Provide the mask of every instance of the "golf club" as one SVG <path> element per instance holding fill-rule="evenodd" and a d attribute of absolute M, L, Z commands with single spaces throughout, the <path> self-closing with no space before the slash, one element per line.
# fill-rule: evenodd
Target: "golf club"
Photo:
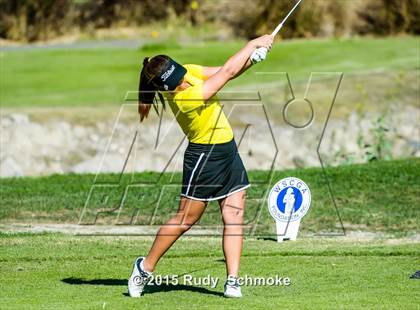
<path fill-rule="evenodd" d="M 302 0 L 299 0 L 289 12 L 283 20 L 275 29 L 271 34 L 274 38 L 282 28 L 284 24 L 297 7 L 298 7 Z M 260 47 L 253 52 L 250 58 L 253 63 L 256 63 L 258 59 L 260 57 L 259 55 L 261 52 L 266 53 L 268 52 L 267 48 L 263 47 Z"/>

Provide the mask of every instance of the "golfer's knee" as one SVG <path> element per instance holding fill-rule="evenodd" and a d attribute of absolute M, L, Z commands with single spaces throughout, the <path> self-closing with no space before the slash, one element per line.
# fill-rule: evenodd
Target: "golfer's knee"
<path fill-rule="evenodd" d="M 197 221 L 198 220 L 196 216 L 186 216 L 183 214 L 177 214 L 176 218 L 176 222 L 178 223 L 180 229 L 184 232 L 190 229 Z"/>
<path fill-rule="evenodd" d="M 232 205 L 225 205 L 223 210 L 222 212 L 223 220 L 225 224 L 242 224 L 243 222 L 244 212 L 243 208 L 236 207 Z"/>

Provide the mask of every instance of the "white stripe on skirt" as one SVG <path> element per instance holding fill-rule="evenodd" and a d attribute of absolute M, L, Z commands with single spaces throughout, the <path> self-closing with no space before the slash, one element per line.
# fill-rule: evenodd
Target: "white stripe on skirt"
<path fill-rule="evenodd" d="M 201 153 L 201 154 L 194 168 L 190 177 L 190 178 L 186 192 L 186 195 L 188 195 L 191 184 L 191 183 L 193 179 L 194 174 L 204 155 L 206 153 Z"/>

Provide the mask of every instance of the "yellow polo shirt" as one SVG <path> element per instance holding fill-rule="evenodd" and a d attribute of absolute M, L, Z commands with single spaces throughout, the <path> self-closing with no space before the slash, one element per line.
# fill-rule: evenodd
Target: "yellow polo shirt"
<path fill-rule="evenodd" d="M 205 80 L 202 66 L 189 64 L 183 66 L 188 70 L 184 77 L 191 86 L 184 90 L 167 96 L 169 105 L 175 116 L 180 126 L 190 142 L 200 144 L 219 144 L 231 141 L 233 138 L 233 131 L 224 113 L 216 95 L 206 101 L 203 100 L 203 92 L 202 87 Z"/>

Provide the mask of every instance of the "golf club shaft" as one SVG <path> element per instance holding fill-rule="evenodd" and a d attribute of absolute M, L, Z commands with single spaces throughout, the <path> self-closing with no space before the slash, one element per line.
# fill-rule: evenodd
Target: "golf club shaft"
<path fill-rule="evenodd" d="M 283 26 L 283 25 L 289 17 L 297 7 L 300 3 L 303 0 L 299 0 L 295 5 L 290 11 L 288 14 L 283 20 L 275 29 L 272 33 L 271 35 L 274 37 L 276 36 L 279 31 L 280 31 Z"/>

